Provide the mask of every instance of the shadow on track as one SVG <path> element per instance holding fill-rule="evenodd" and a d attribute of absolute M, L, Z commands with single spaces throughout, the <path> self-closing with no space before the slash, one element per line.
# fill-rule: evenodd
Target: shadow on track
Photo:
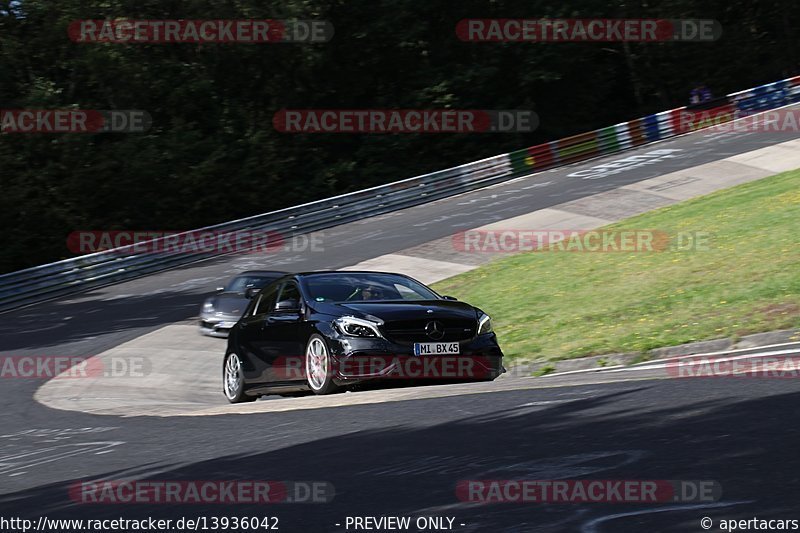
<path fill-rule="evenodd" d="M 20 310 L 12 314 L 4 314 L 0 331 L 0 352 L 33 348 L 40 350 L 49 346 L 61 345 L 111 333 L 123 333 L 115 345 L 139 336 L 150 330 L 196 316 L 204 299 L 214 293 L 187 293 L 167 291 L 142 296 L 132 295 L 109 299 L 109 294 L 101 290 L 90 294 L 73 297 L 76 301 L 54 301 L 40 304 L 33 308 Z"/>
<path fill-rule="evenodd" d="M 792 518 L 800 488 L 797 476 L 800 414 L 793 406 L 800 400 L 800 391 L 744 400 L 730 390 L 714 401 L 701 401 L 704 389 L 718 387 L 723 381 L 691 380 L 670 382 L 671 397 L 655 395 L 662 386 L 644 387 L 549 406 L 523 405 L 514 409 L 421 428 L 399 427 L 382 430 L 360 431 L 263 452 L 225 456 L 166 469 L 148 480 L 315 480 L 331 482 L 337 490 L 332 504 L 288 505 L 79 505 L 66 497 L 70 482 L 46 485 L 0 497 L 0 516 L 87 518 L 213 516 L 279 516 L 282 531 L 345 531 L 335 526 L 348 516 L 419 515 L 455 516 L 459 531 L 577 531 L 590 520 L 618 513 L 663 509 L 673 504 L 508 504 L 476 505 L 460 502 L 454 493 L 457 481 L 471 479 L 624 479 L 717 480 L 723 486 L 723 502 L 754 501 L 730 507 L 639 514 L 599 524 L 596 531 L 697 531 L 700 517 L 709 516 L 715 519 L 752 516 Z M 212 421 L 205 428 L 232 442 L 249 441 L 256 449 L 276 434 L 269 427 L 289 417 L 272 414 L 239 416 Z M 312 439 L 315 429 L 333 421 L 340 427 L 355 427 L 370 407 L 305 413 L 304 422 Z M 133 471 L 104 473 L 103 480 L 133 478 Z M 469 402 L 485 401 L 490 395 L 480 395 Z"/>

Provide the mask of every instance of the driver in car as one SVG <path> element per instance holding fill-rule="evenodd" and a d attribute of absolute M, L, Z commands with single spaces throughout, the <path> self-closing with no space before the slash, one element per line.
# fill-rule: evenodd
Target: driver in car
<path fill-rule="evenodd" d="M 379 300 L 384 299 L 382 289 L 378 287 L 374 286 L 365 286 L 361 292 L 362 300 Z"/>

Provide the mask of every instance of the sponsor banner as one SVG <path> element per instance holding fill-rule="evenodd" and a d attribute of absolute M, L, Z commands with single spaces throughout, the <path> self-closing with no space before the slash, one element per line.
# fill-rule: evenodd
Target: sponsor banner
<path fill-rule="evenodd" d="M 711 502 L 718 501 L 722 495 L 722 488 L 717 481 L 671 480 L 582 480 L 464 480 L 457 483 L 456 494 L 460 501 L 474 503 L 554 503 L 565 504 L 588 503 L 644 503 Z"/>
<path fill-rule="evenodd" d="M 0 114 L 0 133 L 140 133 L 148 131 L 152 125 L 152 118 L 146 111 L 138 110 L 93 110 L 71 109 L 53 110 L 37 109 L 1 109 Z"/>
<path fill-rule="evenodd" d="M 466 110 L 444 109 L 285 109 L 277 112 L 273 118 L 273 125 L 276 130 L 283 133 L 355 133 L 378 134 L 401 133 L 491 133 L 532 132 L 539 126 L 539 120 L 535 112 L 528 110 Z"/>
<path fill-rule="evenodd" d="M 671 41 L 694 42 L 711 42 L 719 39 L 722 34 L 722 27 L 719 22 L 709 19 L 555 19 L 548 18 L 535 19 L 463 19 L 456 24 L 456 35 L 460 40 L 470 42 L 544 42 L 548 43 L 575 42 L 594 42 L 598 43 L 619 42 L 660 42 Z"/>
<path fill-rule="evenodd" d="M 254 44 L 277 43 L 322 43 L 330 41 L 334 33 L 333 25 L 329 21 L 319 20 L 284 20 L 262 19 L 232 20 L 148 20 L 120 18 L 100 20 L 75 20 L 68 26 L 68 36 L 74 43 L 159 44 L 193 43 L 197 44 L 232 43 Z"/>

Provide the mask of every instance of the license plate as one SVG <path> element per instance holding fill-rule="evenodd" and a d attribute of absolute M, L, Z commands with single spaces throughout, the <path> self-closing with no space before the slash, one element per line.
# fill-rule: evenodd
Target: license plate
<path fill-rule="evenodd" d="M 414 353 L 416 356 L 425 355 L 452 355 L 460 353 L 460 346 L 458 342 L 454 342 L 450 343 L 414 343 Z"/>
<path fill-rule="evenodd" d="M 216 326 L 217 329 L 231 329 L 235 324 L 235 322 L 219 322 Z"/>

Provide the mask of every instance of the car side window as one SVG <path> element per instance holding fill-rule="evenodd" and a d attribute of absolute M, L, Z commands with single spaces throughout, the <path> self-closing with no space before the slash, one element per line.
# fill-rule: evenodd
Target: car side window
<path fill-rule="evenodd" d="M 282 287 L 280 292 L 280 296 L 276 301 L 294 300 L 300 302 L 301 300 L 301 295 L 298 287 L 296 283 L 292 282 L 286 282 Z"/>
<path fill-rule="evenodd" d="M 394 287 L 397 291 L 397 292 L 403 300 L 422 300 L 425 298 L 410 288 L 395 282 Z"/>
<path fill-rule="evenodd" d="M 258 296 L 258 300 L 255 306 L 252 314 L 253 316 L 266 314 L 272 310 L 277 302 L 278 290 L 279 286 L 271 286 L 261 291 L 261 292 Z"/>

